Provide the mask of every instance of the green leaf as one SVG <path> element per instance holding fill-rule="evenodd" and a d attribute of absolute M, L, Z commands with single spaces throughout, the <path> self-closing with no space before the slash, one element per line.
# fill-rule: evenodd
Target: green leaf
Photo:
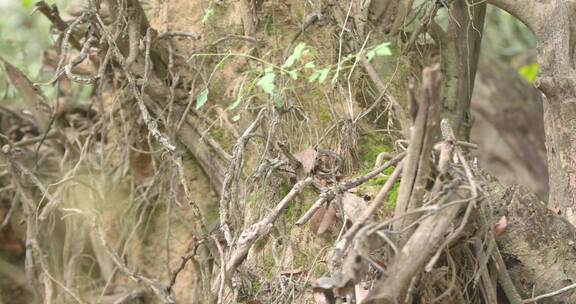
<path fill-rule="evenodd" d="M 292 66 L 295 62 L 297 60 L 301 57 L 304 51 L 306 46 L 305 43 L 301 42 L 295 47 L 293 53 L 288 57 L 286 61 L 282 66 L 282 68 L 287 68 Z"/>
<path fill-rule="evenodd" d="M 228 110 L 232 110 L 238 107 L 240 104 L 242 100 L 242 96 L 244 83 L 242 82 L 239 89 L 237 97 L 234 103 L 229 106 L 228 109 Z"/>
<path fill-rule="evenodd" d="M 237 122 L 240 118 L 240 115 L 236 115 L 231 118 L 231 119 L 233 122 Z"/>
<path fill-rule="evenodd" d="M 331 82 L 332 84 L 336 84 L 336 83 L 338 80 L 338 75 L 339 77 L 338 73 L 334 73 L 334 77 L 333 75 Z"/>
<path fill-rule="evenodd" d="M 22 4 L 26 9 L 30 8 L 31 4 L 32 4 L 32 0 L 22 0 Z"/>
<path fill-rule="evenodd" d="M 208 7 L 204 12 L 203 19 L 202 18 L 202 23 L 206 23 L 210 17 L 214 15 L 215 12 L 213 8 L 212 7 Z"/>
<path fill-rule="evenodd" d="M 224 67 L 224 62 L 225 64 L 226 59 L 230 57 L 230 54 L 226 54 L 218 63 L 216 66 L 216 69 L 220 69 Z"/>
<path fill-rule="evenodd" d="M 292 71 L 288 71 L 289 76 L 294 80 L 297 80 L 298 76 L 298 74 L 296 70 L 290 70 Z"/>
<path fill-rule="evenodd" d="M 281 99 L 275 94 L 273 94 L 271 98 L 272 98 L 274 104 L 277 108 L 281 108 L 283 104 L 282 103 Z"/>
<path fill-rule="evenodd" d="M 208 95 L 209 91 L 208 89 L 204 89 L 198 96 L 196 99 L 196 108 L 197 110 L 204 106 L 208 99 Z"/>
<path fill-rule="evenodd" d="M 320 71 L 314 71 L 308 78 L 308 80 L 310 83 L 315 82 L 318 78 L 320 74 Z"/>
<path fill-rule="evenodd" d="M 309 68 L 307 69 L 313 68 L 317 67 L 316 66 L 314 62 L 315 61 L 313 61 L 306 63 L 304 66 L 304 68 Z"/>
<path fill-rule="evenodd" d="M 376 56 L 388 56 L 392 55 L 389 42 L 385 42 L 376 46 L 367 52 L 366 56 L 369 62 L 370 61 Z"/>
<path fill-rule="evenodd" d="M 318 78 L 318 82 L 321 84 L 325 81 L 327 77 L 330 70 L 330 68 L 325 68 L 321 70 L 320 69 L 320 74 Z"/>
<path fill-rule="evenodd" d="M 275 90 L 275 86 L 274 81 L 276 76 L 274 72 L 269 69 L 268 69 L 264 76 L 259 80 L 257 84 L 267 93 L 272 95 L 273 94 Z"/>
<path fill-rule="evenodd" d="M 358 55 L 356 54 L 350 54 L 346 55 L 342 61 L 342 62 L 346 62 L 356 57 Z"/>
<path fill-rule="evenodd" d="M 321 84 L 326 80 L 328 75 L 330 71 L 330 67 L 319 70 L 318 70 L 313 73 L 308 77 L 308 81 L 311 83 L 317 81 Z"/>
<path fill-rule="evenodd" d="M 530 64 L 520 67 L 518 71 L 521 76 L 530 83 L 533 84 L 536 79 L 538 75 L 539 69 L 539 68 L 538 64 L 534 63 Z"/>

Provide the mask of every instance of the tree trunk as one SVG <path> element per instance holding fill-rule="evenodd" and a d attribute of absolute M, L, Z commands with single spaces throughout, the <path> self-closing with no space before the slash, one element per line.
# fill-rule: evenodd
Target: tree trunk
<path fill-rule="evenodd" d="M 491 0 L 489 2 L 507 11 L 524 22 L 533 32 L 537 41 L 538 62 L 540 70 L 540 75 L 535 85 L 546 95 L 544 102 L 544 116 L 549 172 L 549 184 L 550 194 L 547 206 L 566 217 L 572 224 L 576 224 L 576 161 L 574 157 L 576 150 L 576 138 L 573 133 L 576 128 L 576 75 L 574 71 L 574 38 L 575 3 L 571 1 L 555 1 L 551 2 L 503 0 Z"/>

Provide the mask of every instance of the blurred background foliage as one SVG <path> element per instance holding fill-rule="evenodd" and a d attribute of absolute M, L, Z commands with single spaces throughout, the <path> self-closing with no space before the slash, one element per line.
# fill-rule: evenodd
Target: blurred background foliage
<path fill-rule="evenodd" d="M 482 55 L 487 56 L 512 63 L 517 60 L 524 60 L 528 59 L 535 60 L 535 53 L 533 53 L 536 46 L 534 36 L 526 26 L 509 14 L 492 6 L 488 6 L 487 14 L 485 24 Z"/>
<path fill-rule="evenodd" d="M 42 54 L 49 46 L 53 44 L 55 37 L 51 34 L 50 27 L 50 23 L 45 17 L 38 13 L 31 14 L 34 8 L 35 0 L 0 0 L 0 56 L 22 70 L 33 81 L 40 81 L 47 80 L 51 77 L 53 72 L 42 70 Z M 14 90 L 8 88 L 7 80 L 4 76 L 4 72 L 0 67 L 0 104 L 4 105 L 18 102 L 19 98 Z M 64 9 L 71 0 L 48 0 L 47 3 L 51 5 L 56 4 L 60 10 L 62 15 L 65 15 Z M 43 91 L 48 95 L 54 95 L 56 89 L 44 86 Z"/>

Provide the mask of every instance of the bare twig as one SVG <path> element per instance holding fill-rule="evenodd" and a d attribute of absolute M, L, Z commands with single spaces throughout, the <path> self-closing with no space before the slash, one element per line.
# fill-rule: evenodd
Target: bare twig
<path fill-rule="evenodd" d="M 411 132 L 410 139 L 403 176 L 398 193 L 398 198 L 395 213 L 396 216 L 402 215 L 411 209 L 420 207 L 424 193 L 426 182 L 430 168 L 430 154 L 432 147 L 434 138 L 438 129 L 439 117 L 438 109 L 440 101 L 440 85 L 442 77 L 439 65 L 431 68 L 425 68 L 423 72 L 423 82 L 422 89 L 416 116 Z M 413 218 L 407 217 L 402 221 L 396 222 L 395 228 L 398 230 L 404 226 L 409 225 Z"/>
<path fill-rule="evenodd" d="M 402 171 L 403 164 L 401 161 L 398 165 L 382 187 L 375 198 L 372 202 L 362 213 L 357 219 L 353 219 L 353 225 L 340 240 L 336 245 L 335 249 L 338 254 L 334 255 L 341 255 L 346 249 L 346 248 L 350 242 L 356 235 L 362 226 L 364 226 L 369 219 L 373 216 L 376 211 L 382 204 L 387 196 L 389 191 L 391 190 L 399 176 Z"/>
<path fill-rule="evenodd" d="M 304 188 L 312 183 L 312 177 L 307 177 L 307 178 L 295 184 L 291 190 L 263 219 L 244 230 L 240 236 L 236 249 L 230 254 L 230 257 L 226 264 L 226 273 L 229 274 L 233 271 L 245 260 L 252 245 L 259 239 L 267 235 L 273 226 L 274 223 L 281 213 L 288 205 Z M 219 283 L 215 286 L 219 286 L 220 282 Z"/>
<path fill-rule="evenodd" d="M 249 140 L 252 136 L 252 134 L 260 124 L 266 109 L 264 107 L 258 114 L 252 124 L 246 129 L 233 148 L 233 156 L 224 178 L 219 206 L 220 210 L 220 221 L 221 229 L 223 230 L 225 238 L 229 246 L 232 244 L 232 237 L 230 228 L 228 225 L 228 212 L 231 203 L 236 203 L 231 193 L 234 189 L 230 189 L 233 185 L 233 183 L 238 184 L 244 162 L 243 156 L 245 148 Z M 235 189 L 237 193 L 239 189 Z"/>
<path fill-rule="evenodd" d="M 309 221 L 314 214 L 323 204 L 332 200 L 336 195 L 336 193 L 341 193 L 365 183 L 365 182 L 378 176 L 385 170 L 391 166 L 395 165 L 403 159 L 406 154 L 404 151 L 395 157 L 383 164 L 379 167 L 373 170 L 367 174 L 350 180 L 334 186 L 322 193 L 318 199 L 310 208 L 296 223 L 296 225 L 302 225 Z"/>

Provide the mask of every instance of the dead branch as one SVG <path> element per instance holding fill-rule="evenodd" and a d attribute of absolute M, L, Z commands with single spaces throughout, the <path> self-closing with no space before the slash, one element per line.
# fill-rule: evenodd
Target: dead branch
<path fill-rule="evenodd" d="M 259 126 L 265 112 L 265 107 L 258 114 L 255 119 L 238 140 L 233 149 L 233 155 L 228 168 L 224 176 L 219 207 L 220 213 L 220 225 L 229 246 L 232 244 L 232 237 L 230 229 L 228 225 L 228 211 L 231 206 L 235 208 L 237 204 L 237 193 L 240 191 L 239 186 L 239 182 L 242 172 L 242 168 L 244 164 L 243 154 L 246 146 L 253 133 Z M 234 198 L 232 192 L 236 194 Z M 234 184 L 234 188 L 231 188 Z"/>
<path fill-rule="evenodd" d="M 227 273 L 231 273 L 235 269 L 243 262 L 254 242 L 268 234 L 274 223 L 280 214 L 287 206 L 304 188 L 312 183 L 312 178 L 308 177 L 302 181 L 296 183 L 290 192 L 277 204 L 275 208 L 271 210 L 269 214 L 264 217 L 263 219 L 244 230 L 240 236 L 235 250 L 230 254 L 230 258 L 226 264 L 226 269 Z"/>
<path fill-rule="evenodd" d="M 64 33 L 68 28 L 68 24 L 61 18 L 58 10 L 56 5 L 49 6 L 45 1 L 38 1 L 35 5 L 35 10 L 39 11 L 49 20 L 50 20 L 57 30 Z M 70 43 L 75 49 L 80 50 L 82 47 L 78 40 L 75 36 L 71 36 L 69 40 Z"/>
<path fill-rule="evenodd" d="M 441 75 L 439 64 L 434 67 L 423 69 L 423 81 L 421 95 L 418 106 L 416 117 L 411 131 L 410 142 L 407 153 L 407 157 L 399 190 L 397 203 L 395 211 L 395 216 L 401 216 L 409 210 L 417 208 L 421 206 L 422 199 L 424 194 L 430 168 L 430 154 L 432 147 L 438 128 L 438 107 L 440 100 L 440 95 Z M 398 230 L 410 224 L 414 218 L 409 216 L 402 221 L 396 222 L 395 228 Z"/>
<path fill-rule="evenodd" d="M 400 162 L 384 184 L 371 204 L 356 218 L 352 218 L 353 225 L 338 242 L 335 247 L 335 258 L 339 258 L 346 249 L 348 245 L 362 227 L 366 225 L 369 220 L 382 204 L 388 193 L 391 190 L 403 169 L 403 162 Z"/>
<path fill-rule="evenodd" d="M 309 221 L 314 214 L 324 203 L 329 202 L 335 197 L 337 193 L 341 193 L 345 192 L 362 184 L 369 180 L 374 178 L 381 174 L 386 169 L 398 163 L 403 159 L 406 154 L 407 153 L 403 152 L 398 155 L 367 174 L 347 181 L 334 186 L 322 193 L 320 195 L 318 199 L 311 207 L 296 223 L 296 225 L 302 225 Z"/>
<path fill-rule="evenodd" d="M 417 277 L 419 272 L 422 271 L 427 261 L 439 246 L 446 232 L 462 207 L 462 204 L 452 204 L 451 206 L 444 208 L 423 220 L 403 247 L 394 258 L 393 262 L 387 269 L 387 279 L 377 282 L 367 299 L 362 303 L 396 303 L 404 300 L 409 286 L 413 278 Z M 455 192 L 444 198 L 441 203 L 450 205 L 449 201 L 458 200 L 465 194 Z"/>

